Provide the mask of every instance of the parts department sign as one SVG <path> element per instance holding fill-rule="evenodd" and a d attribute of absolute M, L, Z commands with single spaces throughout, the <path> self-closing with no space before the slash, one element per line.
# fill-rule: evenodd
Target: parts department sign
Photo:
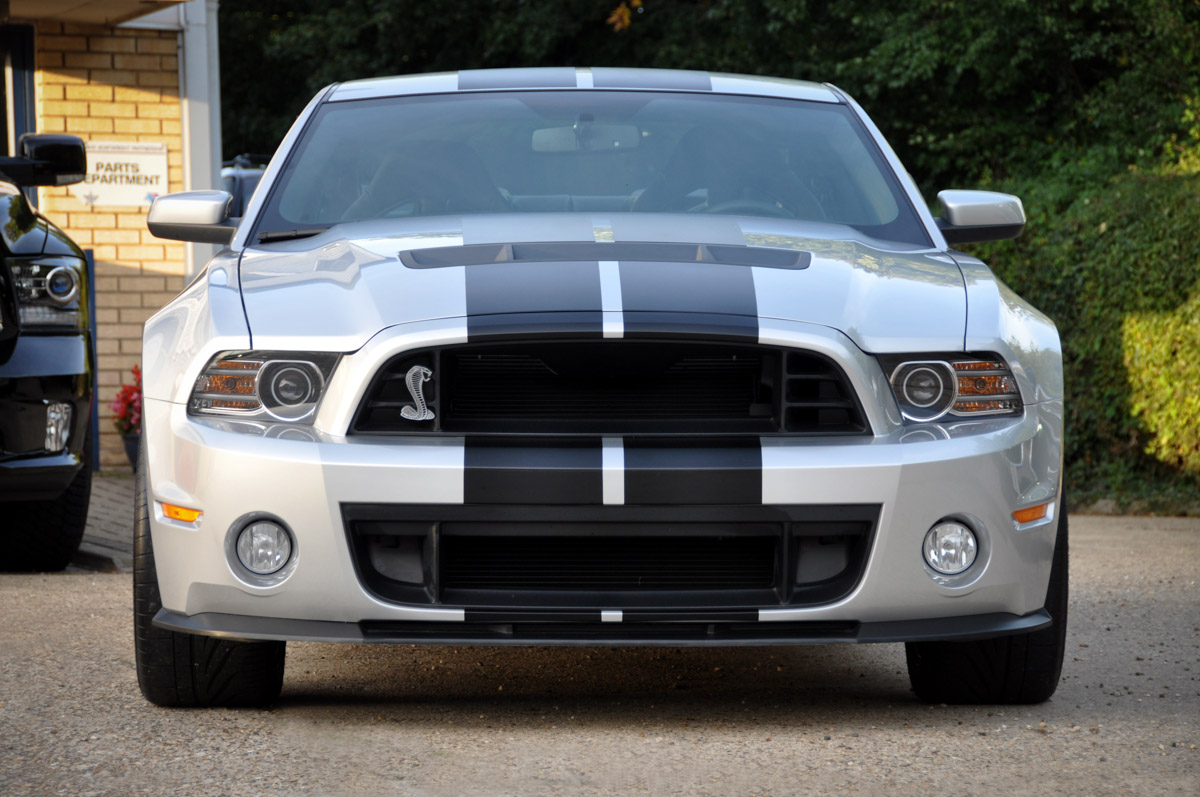
<path fill-rule="evenodd" d="M 88 172 L 83 182 L 68 187 L 76 198 L 90 206 L 149 206 L 157 196 L 167 193 L 168 168 L 166 144 L 161 143 L 88 141 L 86 145 Z"/>

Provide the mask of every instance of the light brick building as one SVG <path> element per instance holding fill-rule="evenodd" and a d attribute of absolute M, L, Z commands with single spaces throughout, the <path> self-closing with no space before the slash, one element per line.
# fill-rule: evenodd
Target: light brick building
<path fill-rule="evenodd" d="M 122 444 L 111 422 L 109 404 L 122 383 L 132 381 L 131 368 L 140 361 L 142 323 L 183 288 L 186 278 L 208 257 L 209 248 L 156 239 L 146 229 L 145 218 L 152 194 L 219 186 L 220 149 L 216 35 L 216 1 L 190 0 L 186 3 L 133 0 L 46 0 L 10 3 L 0 34 L 6 72 L 7 129 L 2 137 L 10 155 L 21 132 L 65 132 L 97 145 L 132 144 L 165 145 L 166 183 L 128 205 L 106 204 L 101 191 L 52 188 L 38 189 L 38 210 L 94 254 L 97 368 L 101 468 L 127 468 Z M 89 151 L 89 172 L 97 166 Z"/>

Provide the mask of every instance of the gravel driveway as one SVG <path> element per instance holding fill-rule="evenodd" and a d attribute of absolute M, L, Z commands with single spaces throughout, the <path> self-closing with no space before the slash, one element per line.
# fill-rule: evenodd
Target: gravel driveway
<path fill-rule="evenodd" d="M 901 645 L 721 649 L 535 649 L 290 646 L 283 699 L 273 710 L 158 710 L 143 701 L 135 686 L 128 573 L 81 572 L 53 575 L 0 575 L 0 794 L 247 794 L 274 793 L 353 794 L 786 794 L 860 790 L 878 793 L 1198 793 L 1200 783 L 1200 519 L 1072 517 L 1072 612 L 1063 682 L 1051 702 L 1035 707 L 952 707 L 919 705 L 909 692 Z"/>

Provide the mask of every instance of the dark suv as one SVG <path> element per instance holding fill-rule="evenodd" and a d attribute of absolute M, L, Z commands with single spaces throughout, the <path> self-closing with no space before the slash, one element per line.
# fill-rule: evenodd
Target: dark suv
<path fill-rule="evenodd" d="M 66 234 L 36 212 L 19 188 L 42 185 L 65 185 L 81 181 L 86 174 L 86 155 L 82 141 L 75 136 L 42 134 L 21 136 L 18 157 L 0 157 L 0 570 L 55 570 L 65 568 L 77 550 L 86 524 L 91 479 L 89 422 L 91 417 L 93 356 L 88 314 L 89 287 L 84 253 Z"/>

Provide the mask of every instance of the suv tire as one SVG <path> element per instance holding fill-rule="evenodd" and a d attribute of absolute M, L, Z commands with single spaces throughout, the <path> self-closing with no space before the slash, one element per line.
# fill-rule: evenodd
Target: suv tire
<path fill-rule="evenodd" d="M 89 441 L 83 449 L 83 464 L 63 494 L 53 500 L 15 502 L 4 506 L 5 525 L 12 530 L 3 539 L 3 555 L 4 569 L 23 571 L 60 571 L 68 565 L 78 550 L 86 527 L 92 481 L 91 458 L 91 446 Z"/>

